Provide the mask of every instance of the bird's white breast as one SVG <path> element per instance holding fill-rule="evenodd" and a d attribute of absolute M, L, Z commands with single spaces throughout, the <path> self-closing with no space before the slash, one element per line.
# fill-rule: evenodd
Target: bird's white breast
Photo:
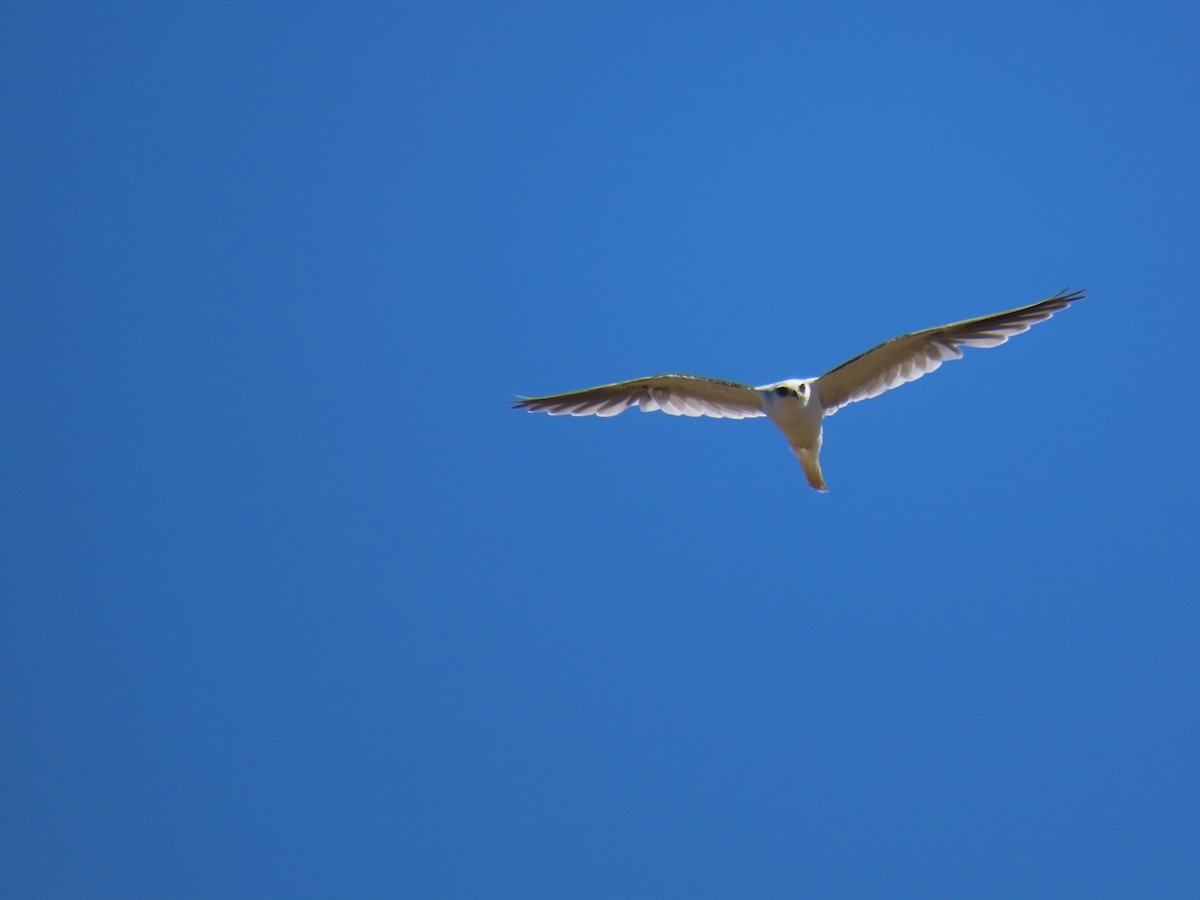
<path fill-rule="evenodd" d="M 764 410 L 767 416 L 785 435 L 793 446 L 813 447 L 819 445 L 823 409 L 810 386 L 810 390 L 801 396 L 777 396 L 772 389 L 762 392 Z"/>

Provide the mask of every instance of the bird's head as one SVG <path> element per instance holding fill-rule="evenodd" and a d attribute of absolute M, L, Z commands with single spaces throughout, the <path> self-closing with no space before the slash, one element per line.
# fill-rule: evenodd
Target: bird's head
<path fill-rule="evenodd" d="M 795 402 L 802 404 L 807 404 L 810 396 L 810 388 L 808 380 L 790 379 L 777 383 L 762 386 L 756 389 L 765 393 L 772 404 Z"/>

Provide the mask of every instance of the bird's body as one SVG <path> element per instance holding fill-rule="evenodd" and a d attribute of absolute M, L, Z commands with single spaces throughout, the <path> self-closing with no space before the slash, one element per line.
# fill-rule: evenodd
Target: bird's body
<path fill-rule="evenodd" d="M 937 369 L 943 362 L 961 357 L 963 347 L 995 347 L 1084 297 L 1084 292 L 1062 292 L 1038 303 L 994 315 L 961 321 L 895 337 L 815 378 L 791 379 L 755 387 L 735 382 L 678 374 L 651 376 L 565 394 L 519 399 L 513 406 L 533 412 L 542 411 L 552 414 L 613 416 L 635 405 L 647 412 L 658 410 L 674 415 L 740 419 L 765 416 L 783 432 L 803 468 L 810 486 L 823 492 L 826 488 L 819 464 L 823 420 L 847 404 L 875 396 Z"/>
<path fill-rule="evenodd" d="M 822 423 L 825 413 L 814 383 L 810 380 L 793 379 L 775 384 L 755 388 L 761 399 L 765 414 L 785 435 L 793 452 L 800 461 L 810 486 L 821 491 L 826 490 L 819 464 L 819 455 L 822 439 Z"/>

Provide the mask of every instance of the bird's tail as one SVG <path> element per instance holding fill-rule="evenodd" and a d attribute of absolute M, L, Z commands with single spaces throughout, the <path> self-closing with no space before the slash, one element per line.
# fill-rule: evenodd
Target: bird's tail
<path fill-rule="evenodd" d="M 821 492 L 826 492 L 827 488 L 821 470 L 819 462 L 819 450 L 811 450 L 803 448 L 793 448 L 795 453 L 801 464 L 808 482 L 811 487 Z"/>

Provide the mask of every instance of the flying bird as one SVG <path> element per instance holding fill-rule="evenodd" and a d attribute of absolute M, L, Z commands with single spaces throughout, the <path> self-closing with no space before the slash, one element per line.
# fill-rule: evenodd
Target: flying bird
<path fill-rule="evenodd" d="M 782 431 L 801 464 L 810 487 L 823 492 L 827 490 L 819 462 L 823 420 L 850 403 L 870 399 L 939 368 L 944 362 L 962 357 L 964 347 L 995 348 L 1085 296 L 1085 291 L 1064 291 L 1038 303 L 992 315 L 957 322 L 894 337 L 815 378 L 789 379 L 756 387 L 736 382 L 683 374 L 668 374 L 635 379 L 563 394 L 514 400 L 513 408 L 559 415 L 609 417 L 636 406 L 644 412 L 659 411 L 678 416 L 742 419 L 765 416 Z"/>

